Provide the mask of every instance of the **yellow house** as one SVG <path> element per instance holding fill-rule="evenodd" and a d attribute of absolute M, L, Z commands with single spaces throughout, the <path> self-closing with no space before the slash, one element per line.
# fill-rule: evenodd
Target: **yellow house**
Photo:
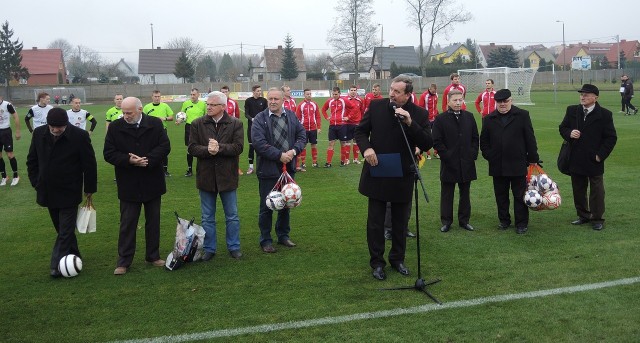
<path fill-rule="evenodd" d="M 521 65 L 525 67 L 529 67 L 538 70 L 540 67 L 540 63 L 543 58 L 545 61 L 545 65 L 549 66 L 554 63 L 555 59 L 551 53 L 548 49 L 540 49 L 536 50 L 527 50 L 519 52 L 520 61 Z"/>
<path fill-rule="evenodd" d="M 442 61 L 443 64 L 451 64 L 460 56 L 464 62 L 469 61 L 471 57 L 471 53 L 469 49 L 463 44 L 454 44 L 444 48 L 440 51 L 432 54 L 430 60 Z"/>

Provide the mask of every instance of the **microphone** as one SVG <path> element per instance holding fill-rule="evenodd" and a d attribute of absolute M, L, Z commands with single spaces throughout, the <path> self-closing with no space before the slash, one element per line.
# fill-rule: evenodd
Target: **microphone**
<path fill-rule="evenodd" d="M 389 108 L 393 110 L 395 113 L 396 107 L 397 109 L 397 104 L 395 102 L 391 101 L 389 104 Z"/>

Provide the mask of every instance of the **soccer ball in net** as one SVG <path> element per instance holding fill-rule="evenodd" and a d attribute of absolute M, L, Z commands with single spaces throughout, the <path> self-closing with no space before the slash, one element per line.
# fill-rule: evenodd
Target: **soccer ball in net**
<path fill-rule="evenodd" d="M 265 201 L 268 208 L 273 211 L 277 211 L 282 210 L 285 206 L 286 204 L 284 194 L 278 191 L 271 191 L 267 196 Z"/>
<path fill-rule="evenodd" d="M 178 112 L 176 115 L 176 120 L 175 118 L 176 123 L 180 124 L 186 120 L 186 113 L 182 112 Z"/>
<path fill-rule="evenodd" d="M 527 206 L 531 208 L 535 208 L 539 207 L 542 203 L 542 197 L 540 193 L 536 190 L 527 190 L 525 193 L 524 197 L 524 201 Z"/>
<path fill-rule="evenodd" d="M 293 208 L 299 206 L 302 198 L 301 189 L 297 184 L 293 183 L 288 183 L 283 186 L 281 191 L 284 196 L 287 208 Z"/>
<path fill-rule="evenodd" d="M 547 192 L 551 191 L 553 181 L 549 178 L 547 174 L 540 174 L 538 177 L 538 184 L 541 191 L 546 193 Z"/>
<path fill-rule="evenodd" d="M 73 254 L 69 254 L 61 258 L 59 262 L 59 267 L 58 265 L 59 270 L 63 276 L 68 278 L 72 277 L 77 276 L 82 269 L 82 260 L 77 256 Z"/>
<path fill-rule="evenodd" d="M 561 204 L 561 198 L 560 194 L 549 192 L 551 193 L 547 193 L 542 196 L 542 201 L 546 208 L 552 210 L 558 208 Z"/>
<path fill-rule="evenodd" d="M 538 190 L 538 179 L 537 175 L 531 175 L 528 184 L 528 190 Z"/>

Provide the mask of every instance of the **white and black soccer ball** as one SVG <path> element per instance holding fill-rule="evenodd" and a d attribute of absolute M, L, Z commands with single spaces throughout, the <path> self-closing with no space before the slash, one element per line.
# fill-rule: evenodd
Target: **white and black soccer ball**
<path fill-rule="evenodd" d="M 546 174 L 540 174 L 538 177 L 538 184 L 539 188 L 542 192 L 546 192 L 550 191 L 553 182 L 551 178 Z"/>
<path fill-rule="evenodd" d="M 178 112 L 176 115 L 176 120 L 175 118 L 176 123 L 180 124 L 186 120 L 186 113 L 182 112 Z"/>
<path fill-rule="evenodd" d="M 529 187 L 526 189 L 531 190 L 538 190 L 538 176 L 536 175 L 531 175 L 527 186 Z"/>
<path fill-rule="evenodd" d="M 265 200 L 265 202 L 268 208 L 273 211 L 278 211 L 283 209 L 286 205 L 285 197 L 282 192 L 278 191 L 271 191 L 267 196 Z"/>
<path fill-rule="evenodd" d="M 77 256 L 73 254 L 69 254 L 61 258 L 60 262 L 58 267 L 60 272 L 63 276 L 68 278 L 77 276 L 82 269 L 82 260 Z"/>
<path fill-rule="evenodd" d="M 540 193 L 536 190 L 527 190 L 525 193 L 524 197 L 524 201 L 527 206 L 531 208 L 538 208 L 542 203 L 542 197 Z"/>
<path fill-rule="evenodd" d="M 544 205 L 548 209 L 552 210 L 558 208 L 561 204 L 561 198 L 560 194 L 552 192 L 548 193 L 547 193 L 542 196 L 542 201 Z"/>
<path fill-rule="evenodd" d="M 302 197 L 301 188 L 297 184 L 293 183 L 288 183 L 283 186 L 281 191 L 284 196 L 287 208 L 293 208 L 299 206 L 301 202 Z"/>

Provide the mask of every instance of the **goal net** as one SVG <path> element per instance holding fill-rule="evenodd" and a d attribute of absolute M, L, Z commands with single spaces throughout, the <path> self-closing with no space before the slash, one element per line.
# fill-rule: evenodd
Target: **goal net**
<path fill-rule="evenodd" d="M 82 103 L 87 103 L 87 101 L 84 87 L 54 87 L 52 88 L 42 88 L 34 89 L 34 100 L 37 101 L 37 95 L 40 93 L 45 92 L 50 95 L 51 100 L 51 104 L 56 103 L 56 99 L 58 104 L 69 104 L 72 98 L 80 98 Z"/>
<path fill-rule="evenodd" d="M 515 104 L 524 105 L 533 105 L 530 95 L 531 87 L 536 71 L 535 69 L 529 68 L 519 68 L 497 67 L 498 68 L 470 69 L 458 70 L 461 82 L 467 89 L 468 99 L 473 99 L 485 89 L 485 81 L 491 78 L 494 82 L 494 88 L 497 90 L 506 88 L 510 90 L 512 94 L 512 99 Z"/>

